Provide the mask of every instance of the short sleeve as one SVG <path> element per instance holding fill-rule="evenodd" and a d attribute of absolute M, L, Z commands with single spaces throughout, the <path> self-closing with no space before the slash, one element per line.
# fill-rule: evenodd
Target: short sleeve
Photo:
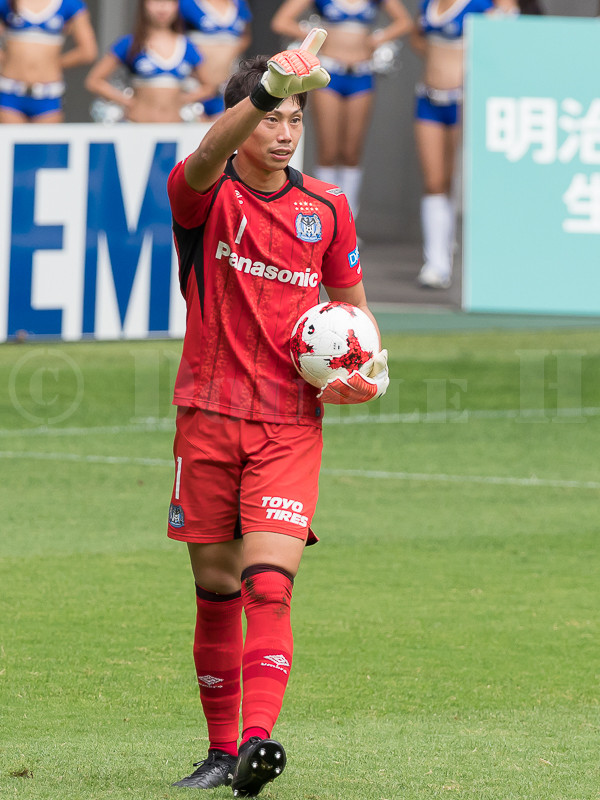
<path fill-rule="evenodd" d="M 6 21 L 7 16 L 10 10 L 7 0 L 0 0 L 0 21 Z"/>
<path fill-rule="evenodd" d="M 252 21 L 252 14 L 246 0 L 240 0 L 239 7 L 239 16 L 242 21 L 247 22 Z"/>
<path fill-rule="evenodd" d="M 134 37 L 130 34 L 120 38 L 113 43 L 110 48 L 110 52 L 118 58 L 124 64 L 128 63 L 128 54 Z"/>
<path fill-rule="evenodd" d="M 335 203 L 337 222 L 337 229 L 336 234 L 329 247 L 324 254 L 322 265 L 322 282 L 324 286 L 335 288 L 349 288 L 359 283 L 362 279 L 362 271 L 354 221 L 345 195 L 341 194 L 336 199 Z"/>
<path fill-rule="evenodd" d="M 65 0 L 65 3 L 63 9 L 65 21 L 69 21 L 78 14 L 82 12 L 87 10 L 86 4 L 80 0 Z"/>
<path fill-rule="evenodd" d="M 209 191 L 203 194 L 196 191 L 188 184 L 184 173 L 185 159 L 174 167 L 169 176 L 167 184 L 167 188 L 173 219 L 184 228 L 189 229 L 202 225 L 207 219 L 217 187 L 222 183 L 219 179 Z"/>
<path fill-rule="evenodd" d="M 185 61 L 193 67 L 197 66 L 203 62 L 203 58 L 192 42 L 187 38 L 187 46 L 185 58 Z"/>

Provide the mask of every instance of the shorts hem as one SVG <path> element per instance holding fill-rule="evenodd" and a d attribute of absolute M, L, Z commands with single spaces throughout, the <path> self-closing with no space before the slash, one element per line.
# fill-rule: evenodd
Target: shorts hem
<path fill-rule="evenodd" d="M 281 534 L 304 540 L 308 538 L 309 528 L 299 529 L 297 532 L 292 530 L 288 527 L 271 525 L 262 525 L 253 525 L 249 527 L 247 526 L 242 529 L 242 536 L 254 532 L 264 532 Z"/>
<path fill-rule="evenodd" d="M 167 532 L 168 538 L 179 541 L 194 543 L 218 543 L 222 542 L 233 541 L 235 537 L 229 534 L 212 534 L 204 532 L 176 532 L 169 528 Z"/>
<path fill-rule="evenodd" d="M 190 532 L 188 533 L 174 532 L 170 527 L 167 532 L 168 538 L 179 541 L 194 543 L 217 543 L 231 541 L 240 538 L 229 534 L 212 534 L 204 532 Z M 306 541 L 309 535 L 309 529 L 300 529 L 297 531 L 292 531 L 288 528 L 274 526 L 256 525 L 242 530 L 242 536 L 247 533 L 258 532 L 270 532 L 289 536 Z"/>

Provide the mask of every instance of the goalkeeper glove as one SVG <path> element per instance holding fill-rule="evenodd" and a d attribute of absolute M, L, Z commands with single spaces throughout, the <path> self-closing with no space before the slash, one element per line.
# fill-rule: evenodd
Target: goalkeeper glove
<path fill-rule="evenodd" d="M 326 86 L 330 80 L 329 74 L 321 65 L 316 55 L 327 35 L 325 29 L 313 28 L 297 50 L 287 50 L 277 54 L 268 60 L 268 69 L 263 75 L 260 82 L 250 95 L 251 102 L 261 111 L 270 111 L 277 107 L 284 98 Z"/>
<path fill-rule="evenodd" d="M 389 385 L 389 374 L 387 364 L 388 354 L 385 348 L 373 358 L 366 362 L 359 370 L 355 370 L 343 378 L 339 377 L 331 378 L 323 388 L 318 396 L 324 403 L 341 404 L 357 404 L 378 398 L 384 395 Z"/>

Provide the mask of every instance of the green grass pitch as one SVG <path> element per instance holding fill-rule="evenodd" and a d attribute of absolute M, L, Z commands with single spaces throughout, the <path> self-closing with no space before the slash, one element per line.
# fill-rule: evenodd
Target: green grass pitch
<path fill-rule="evenodd" d="M 288 749 L 288 768 L 262 795 L 280 800 L 598 800 L 600 796 L 600 556 L 600 330 L 556 330 L 386 335 L 393 379 L 389 394 L 376 405 L 328 411 L 320 500 L 314 524 L 322 543 L 306 552 L 295 587 L 293 613 L 296 652 L 292 674 L 276 733 Z M 205 754 L 206 742 L 191 653 L 195 595 L 184 546 L 166 539 L 166 516 L 172 481 L 171 452 L 173 421 L 170 394 L 181 343 L 145 342 L 4 345 L 0 350 L 0 470 L 2 535 L 0 542 L 0 796 L 25 800 L 114 800 L 188 797 L 189 791 L 169 788 Z M 229 788 L 206 795 L 231 798 Z"/>

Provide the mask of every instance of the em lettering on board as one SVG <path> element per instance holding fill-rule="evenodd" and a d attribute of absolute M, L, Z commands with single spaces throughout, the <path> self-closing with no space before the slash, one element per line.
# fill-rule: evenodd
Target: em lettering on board
<path fill-rule="evenodd" d="M 100 259 L 108 263 L 119 324 L 124 327 L 142 254 L 149 259 L 149 295 L 144 313 L 147 318 L 147 332 L 169 332 L 172 258 L 171 214 L 166 189 L 167 178 L 178 157 L 176 141 L 156 141 L 147 174 L 139 174 L 139 164 L 119 163 L 115 141 L 89 141 L 84 150 L 88 160 L 74 158 L 73 154 L 83 152 L 71 142 L 17 142 L 13 146 L 12 211 L 9 232 L 8 262 L 7 335 L 12 336 L 22 329 L 36 335 L 61 337 L 64 333 L 64 307 L 44 308 L 36 299 L 35 284 L 44 282 L 35 280 L 35 271 L 43 267 L 34 262 L 42 251 L 65 252 L 65 228 L 76 223 L 71 218 L 74 199 L 58 192 L 44 198 L 39 193 L 49 193 L 50 183 L 40 181 L 40 175 L 47 171 L 72 171 L 77 177 L 78 201 L 85 204 L 85 229 L 81 238 L 83 243 L 77 268 L 83 270 L 82 285 L 80 335 L 97 333 L 98 327 L 98 276 Z M 124 173 L 133 170 L 134 180 L 146 182 L 139 187 L 142 200 L 136 221 L 128 220 L 123 188 Z M 36 219 L 36 209 L 42 200 L 54 208 L 59 219 L 64 208 L 64 224 L 40 224 Z"/>

